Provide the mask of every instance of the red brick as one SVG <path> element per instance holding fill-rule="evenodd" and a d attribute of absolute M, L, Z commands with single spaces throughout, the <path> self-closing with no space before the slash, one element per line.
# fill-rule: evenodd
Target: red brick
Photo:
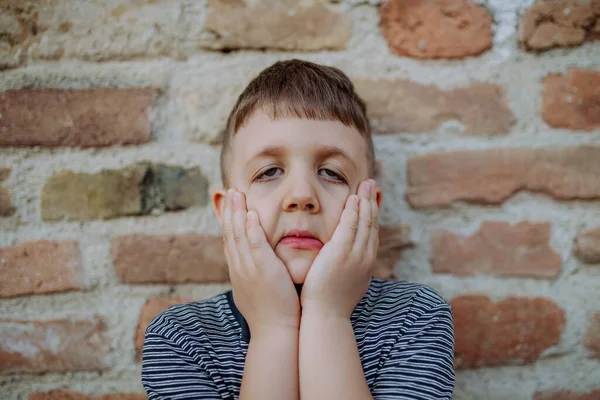
<path fill-rule="evenodd" d="M 590 319 L 585 335 L 583 343 L 585 347 L 589 350 L 594 357 L 600 359 L 600 312 L 593 315 Z"/>
<path fill-rule="evenodd" d="M 585 393 L 580 393 L 564 389 L 562 390 L 555 390 L 541 391 L 534 394 L 531 400 L 600 400 L 600 389 L 595 390 Z"/>
<path fill-rule="evenodd" d="M 49 321 L 32 321 L 0 320 L 0 371 L 5 373 L 10 372 L 40 373 L 45 372 L 100 371 L 108 368 L 107 359 L 110 350 L 110 343 L 106 333 L 106 328 L 102 319 L 97 319 L 86 321 L 74 321 L 66 319 Z"/>
<path fill-rule="evenodd" d="M 419 58 L 459 58 L 478 55 L 492 47 L 493 29 L 493 21 L 492 16 L 485 8 L 471 0 L 444 0 L 440 1 L 422 0 L 390 0 L 383 2 L 380 8 L 380 24 L 383 35 L 386 40 L 391 51 L 398 55 Z"/>
<path fill-rule="evenodd" d="M 454 201 L 465 201 L 483 204 L 499 204 L 521 190 L 544 193 L 560 200 L 587 199 L 600 199 L 600 182 L 597 178 L 600 174 L 600 146 L 581 146 L 580 147 L 525 149 L 511 148 L 480 151 L 464 151 L 436 152 L 412 157 L 408 160 L 407 171 L 407 199 L 411 206 L 418 208 L 450 206 Z"/>
<path fill-rule="evenodd" d="M 12 247 L 0 249 L 0 292 L 0 298 L 11 297 L 36 294 L 62 292 L 82 289 L 82 268 L 80 250 L 77 242 L 68 240 L 55 242 L 44 240 L 39 241 L 22 243 Z"/>
<path fill-rule="evenodd" d="M 195 300 L 177 297 L 163 296 L 155 296 L 147 300 L 141 312 L 136 331 L 136 335 L 134 341 L 134 345 L 137 352 L 138 361 L 142 361 L 142 352 L 145 333 L 146 329 L 153 319 L 161 313 L 161 312 L 174 305 L 184 303 L 192 302 Z"/>
<path fill-rule="evenodd" d="M 455 342 L 455 366 L 461 369 L 516 364 L 528 364 L 537 360 L 542 352 L 559 342 L 566 323 L 564 311 L 553 301 L 543 298 L 531 298 L 511 297 L 494 304 L 486 295 L 464 295 L 453 299 L 451 303 L 454 314 Z"/>
<path fill-rule="evenodd" d="M 331 49 L 336 50 L 345 48 L 351 36 L 352 30 L 352 23 L 350 17 L 341 13 L 330 10 L 324 2 L 312 0 L 304 1 L 300 5 L 293 2 L 233 2 L 226 0 L 209 0 L 208 5 L 209 12 L 205 24 L 205 29 L 215 34 L 215 39 L 202 43 L 205 47 L 222 50 L 233 49 L 261 49 L 268 48 L 273 49 L 310 51 Z"/>
<path fill-rule="evenodd" d="M 564 0 L 537 0 L 532 6 L 525 10 L 520 19 L 518 31 L 520 45 L 527 50 L 542 51 L 558 47 L 571 47 L 581 45 L 585 40 L 595 40 L 594 21 L 600 17 L 600 3 L 596 1 Z"/>
<path fill-rule="evenodd" d="M 581 232 L 576 236 L 575 245 L 575 252 L 578 258 L 580 258 L 583 262 L 591 264 L 596 263 L 600 263 L 600 227 L 590 230 Z"/>
<path fill-rule="evenodd" d="M 570 68 L 566 74 L 550 74 L 543 79 L 542 107 L 542 116 L 546 123 L 552 127 L 588 131 L 600 129 L 600 71 L 589 70 L 574 68 Z"/>
<path fill-rule="evenodd" d="M 228 267 L 225 260 L 221 237 L 189 233 L 187 234 L 159 235 L 136 234 L 117 237 L 113 240 L 111 252 L 113 262 L 121 282 L 134 284 L 149 283 L 181 283 L 190 282 L 203 283 L 228 281 Z"/>
<path fill-rule="evenodd" d="M 436 273 L 449 273 L 457 275 L 472 275 L 481 274 L 503 276 L 514 276 L 540 278 L 555 278 L 559 275 L 561 268 L 561 256 L 549 245 L 551 225 L 547 222 L 539 223 L 521 222 L 513 226 L 506 222 L 485 221 L 478 232 L 469 237 L 457 234 L 441 229 L 435 230 L 432 235 L 432 245 L 433 249 L 432 270 Z"/>
<path fill-rule="evenodd" d="M 146 400 L 147 398 L 144 394 L 132 393 L 122 393 L 106 394 L 98 396 L 89 396 L 67 389 L 56 389 L 48 392 L 35 392 L 30 395 L 28 400 Z"/>
<path fill-rule="evenodd" d="M 374 133 L 385 134 L 390 133 L 427 132 L 435 130 L 445 121 L 457 121 L 463 125 L 466 134 L 485 135 L 505 134 L 510 132 L 515 123 L 515 117 L 507 105 L 503 88 L 497 85 L 480 82 L 474 83 L 467 87 L 443 90 L 434 85 L 425 85 L 402 79 L 353 79 L 357 92 L 366 103 Z"/>
<path fill-rule="evenodd" d="M 17 147 L 32 146 L 55 147 L 97 147 L 138 144 L 149 142 L 151 138 L 151 128 L 148 116 L 148 109 L 154 101 L 157 91 L 150 88 L 99 88 L 74 90 L 45 88 L 34 89 L 10 90 L 0 94 L 0 132 L 0 147 L 12 146 Z"/>
<path fill-rule="evenodd" d="M 406 248 L 411 247 L 413 243 L 410 238 L 410 227 L 406 225 L 381 225 L 379 231 L 379 247 L 373 275 L 378 278 L 383 279 L 395 279 L 394 268 L 396 262 L 400 260 L 403 252 Z"/>
<path fill-rule="evenodd" d="M 9 216 L 13 214 L 16 209 L 12 200 L 9 190 L 6 188 L 0 187 L 0 216 Z M 7 179 L 11 172 L 10 168 L 4 168 L 0 167 L 0 184 Z"/>

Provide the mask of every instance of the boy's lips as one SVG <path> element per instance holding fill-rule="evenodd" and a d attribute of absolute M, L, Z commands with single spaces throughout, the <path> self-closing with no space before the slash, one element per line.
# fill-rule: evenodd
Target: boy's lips
<path fill-rule="evenodd" d="M 295 249 L 314 250 L 319 250 L 323 247 L 323 243 L 311 233 L 307 231 L 294 230 L 285 234 L 285 235 L 279 242 L 279 244 L 290 247 Z"/>

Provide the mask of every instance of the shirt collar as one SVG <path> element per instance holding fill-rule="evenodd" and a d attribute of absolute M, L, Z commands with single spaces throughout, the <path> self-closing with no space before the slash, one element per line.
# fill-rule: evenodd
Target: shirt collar
<path fill-rule="evenodd" d="M 241 337 L 245 342 L 249 343 L 250 339 L 250 331 L 247 323 L 244 317 L 235 304 L 232 291 L 231 290 L 226 293 L 227 300 L 231 310 L 235 319 L 238 323 L 241 329 Z M 299 297 L 302 289 L 302 284 L 295 284 L 295 287 Z"/>

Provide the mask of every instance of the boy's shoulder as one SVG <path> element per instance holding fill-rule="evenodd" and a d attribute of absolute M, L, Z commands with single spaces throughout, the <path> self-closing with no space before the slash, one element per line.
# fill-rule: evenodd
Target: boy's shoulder
<path fill-rule="evenodd" d="M 146 332 L 152 332 L 167 337 L 176 333 L 179 334 L 186 332 L 190 334 L 196 335 L 209 333 L 210 330 L 226 330 L 233 317 L 228 303 L 227 292 L 225 292 L 201 301 L 183 303 L 171 306 L 158 314 L 147 327 Z"/>
<path fill-rule="evenodd" d="M 411 303 L 411 301 L 420 300 L 435 306 L 447 303 L 435 290 L 428 286 L 420 283 L 404 281 L 397 281 L 385 280 L 377 278 L 372 278 L 369 288 L 365 297 L 373 301 L 387 301 L 392 300 Z"/>
<path fill-rule="evenodd" d="M 433 289 L 426 285 L 413 282 L 384 280 L 376 278 L 372 278 L 368 291 L 359 304 L 357 311 L 362 314 L 381 313 L 393 318 L 393 314 L 422 314 L 439 310 L 447 311 L 449 307 L 448 303 Z"/>
<path fill-rule="evenodd" d="M 445 335 L 452 335 L 452 312 L 450 306 L 435 290 L 423 284 L 404 281 L 390 281 L 372 278 L 369 288 L 353 312 L 351 319 L 355 332 L 356 337 L 361 339 L 366 349 L 372 345 L 381 349 L 392 345 L 402 338 L 407 341 L 412 337 L 419 337 L 422 330 L 429 326 L 440 324 L 444 326 Z"/>

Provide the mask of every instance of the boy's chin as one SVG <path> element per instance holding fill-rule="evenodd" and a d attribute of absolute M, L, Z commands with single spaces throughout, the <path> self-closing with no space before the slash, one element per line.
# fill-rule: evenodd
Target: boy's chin
<path fill-rule="evenodd" d="M 312 251 L 302 250 L 300 254 L 288 254 L 288 251 L 282 252 L 286 254 L 277 254 L 286 266 L 294 284 L 303 284 L 312 264 L 318 253 L 317 251 Z M 300 251 L 292 251 L 295 253 Z"/>

